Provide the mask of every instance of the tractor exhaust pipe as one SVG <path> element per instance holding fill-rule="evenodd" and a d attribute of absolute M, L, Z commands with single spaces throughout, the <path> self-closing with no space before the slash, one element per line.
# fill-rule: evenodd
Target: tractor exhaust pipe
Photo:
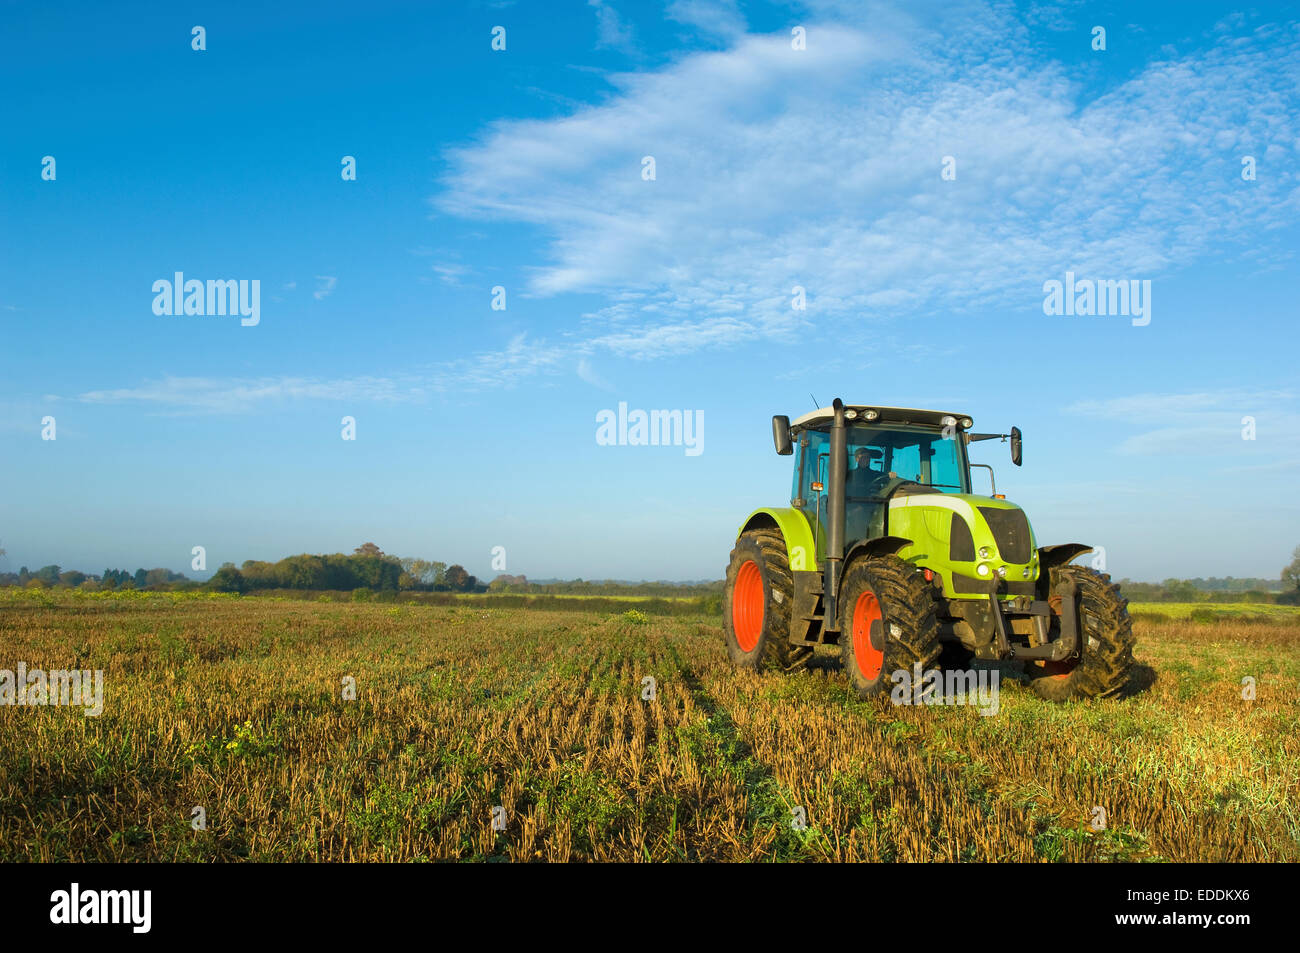
<path fill-rule="evenodd" d="M 830 432 L 827 497 L 827 548 L 824 584 L 824 627 L 831 631 L 839 631 L 837 605 L 843 558 L 846 509 L 847 436 L 845 423 L 844 406 L 840 398 L 833 400 L 834 419 Z"/>

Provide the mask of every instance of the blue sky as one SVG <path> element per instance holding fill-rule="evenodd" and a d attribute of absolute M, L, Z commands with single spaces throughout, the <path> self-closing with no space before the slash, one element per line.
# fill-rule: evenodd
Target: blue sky
<path fill-rule="evenodd" d="M 0 547 L 0 571 L 55 562 L 86 571 L 161 565 L 189 573 L 191 547 L 205 546 L 209 565 L 377 543 L 388 552 L 454 561 L 489 579 L 492 547 L 505 546 L 508 571 L 536 577 L 719 579 L 738 524 L 752 508 L 788 499 L 789 462 L 771 451 L 769 418 L 833 399 L 965 411 L 985 430 L 1024 429 L 1025 467 L 1014 469 L 997 443 L 979 445 L 974 459 L 996 464 L 1000 490 L 1027 509 L 1040 540 L 1102 544 L 1115 576 L 1276 575 L 1300 540 L 1296 285 L 1300 227 L 1300 14 L 1290 5 L 1135 4 L 592 2 L 556 3 L 0 5 Z M 597 445 L 596 414 L 619 405 L 704 412 L 703 454 L 672 447 Z M 259 280 L 261 319 L 154 314 L 152 284 L 180 270 L 189 278 Z M 1069 272 L 1098 279 L 1151 281 L 1151 323 L 1120 316 L 1045 315 L 1043 284 Z M 341 179 L 342 156 L 356 157 L 356 181 Z M 206 50 L 191 49 L 192 26 L 206 28 Z M 57 440 L 41 440 L 44 416 L 55 417 Z M 356 440 L 341 439 L 343 416 L 356 418 Z M 505 27 L 506 50 L 491 49 L 493 27 Z M 55 180 L 42 179 L 43 156 L 55 157 Z"/>

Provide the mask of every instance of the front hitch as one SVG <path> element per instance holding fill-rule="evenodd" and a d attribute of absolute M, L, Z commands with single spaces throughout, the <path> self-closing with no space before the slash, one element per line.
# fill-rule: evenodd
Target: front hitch
<path fill-rule="evenodd" d="M 1034 646 L 1014 645 L 1010 643 L 1006 618 L 1007 609 L 994 592 L 989 592 L 990 609 L 995 629 L 995 640 L 1000 657 L 1021 660 L 1064 661 L 1083 651 L 1080 631 L 1077 584 L 1071 577 L 1063 576 L 1056 588 L 1055 595 L 1060 597 L 1060 637 L 1054 641 Z M 1033 602 L 1027 608 L 1016 613 L 1044 619 L 1040 633 L 1049 628 L 1052 608 L 1049 602 Z"/>

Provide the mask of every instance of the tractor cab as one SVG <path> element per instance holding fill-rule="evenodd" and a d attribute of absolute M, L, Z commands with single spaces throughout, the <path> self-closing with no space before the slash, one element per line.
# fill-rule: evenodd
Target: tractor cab
<path fill-rule="evenodd" d="M 845 544 L 886 536 L 888 501 L 899 496 L 940 493 L 971 493 L 971 485 L 965 435 L 960 427 L 970 419 L 940 412 L 892 408 L 846 408 Z M 822 551 L 829 512 L 831 407 L 808 413 L 789 426 L 795 468 L 790 501 L 806 516 Z"/>

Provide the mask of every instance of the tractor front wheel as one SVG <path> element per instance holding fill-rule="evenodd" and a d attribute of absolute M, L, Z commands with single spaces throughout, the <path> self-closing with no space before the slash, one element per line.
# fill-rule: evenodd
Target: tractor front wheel
<path fill-rule="evenodd" d="M 1076 584 L 1079 595 L 1079 625 L 1084 644 L 1081 659 L 1062 663 L 1046 662 L 1030 663 L 1025 666 L 1034 690 L 1041 698 L 1057 702 L 1078 698 L 1108 697 L 1118 694 L 1127 683 L 1135 641 L 1125 599 L 1108 575 L 1084 566 L 1066 565 L 1053 568 L 1049 578 L 1053 594 L 1062 576 L 1069 576 Z"/>
<path fill-rule="evenodd" d="M 933 667 L 941 651 L 933 590 L 916 567 L 893 555 L 856 560 L 845 572 L 840 587 L 841 655 L 850 686 L 862 698 L 887 693 L 893 684 L 892 674 L 901 668 L 914 678 L 918 663 L 922 674 Z"/>
<path fill-rule="evenodd" d="M 785 542 L 779 531 L 772 529 L 754 529 L 742 533 L 733 549 L 727 571 L 723 605 L 723 622 L 729 656 L 736 667 L 760 671 L 770 668 L 785 670 L 792 668 L 807 652 L 799 652 L 789 643 L 790 615 L 793 598 L 793 577 L 788 564 Z"/>

